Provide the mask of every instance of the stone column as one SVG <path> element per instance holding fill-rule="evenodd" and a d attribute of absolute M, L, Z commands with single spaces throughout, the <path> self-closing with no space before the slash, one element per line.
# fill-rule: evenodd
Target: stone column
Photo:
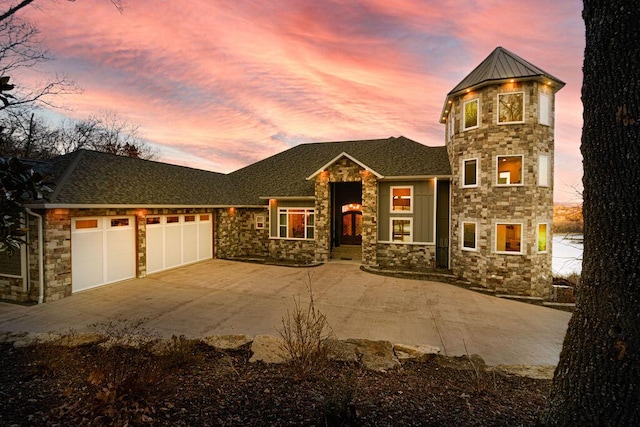
<path fill-rule="evenodd" d="M 331 216 L 330 197 L 329 172 L 323 172 L 317 175 L 315 182 L 315 239 L 316 243 L 315 258 L 316 262 L 327 262 L 330 256 L 331 230 Z"/>
<path fill-rule="evenodd" d="M 367 170 L 362 170 L 360 174 L 362 178 L 362 263 L 366 265 L 377 265 L 377 207 L 377 181 L 375 176 Z"/>

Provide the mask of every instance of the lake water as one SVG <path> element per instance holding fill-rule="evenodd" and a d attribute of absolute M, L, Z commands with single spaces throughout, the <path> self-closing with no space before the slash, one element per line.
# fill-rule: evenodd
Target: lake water
<path fill-rule="evenodd" d="M 565 234 L 563 233 L 554 235 L 553 240 L 552 268 L 554 276 L 565 276 L 574 273 L 581 274 L 583 247 L 583 235 L 579 234 Z"/>

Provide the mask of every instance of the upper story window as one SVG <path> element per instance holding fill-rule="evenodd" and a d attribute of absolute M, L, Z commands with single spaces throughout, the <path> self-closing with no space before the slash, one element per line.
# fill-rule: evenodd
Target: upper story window
<path fill-rule="evenodd" d="M 522 231 L 523 229 L 522 224 L 516 223 L 498 223 L 496 226 L 496 240 L 495 238 L 496 245 L 495 249 L 497 253 L 516 254 L 522 254 L 522 238 L 523 236 Z"/>
<path fill-rule="evenodd" d="M 548 225 L 545 223 L 538 224 L 537 239 L 537 249 L 539 253 L 546 253 L 548 244 L 548 232 L 547 234 Z"/>
<path fill-rule="evenodd" d="M 539 97 L 539 124 L 549 126 L 551 125 L 551 97 L 548 95 L 540 92 Z"/>
<path fill-rule="evenodd" d="M 391 204 L 390 209 L 392 213 L 394 212 L 413 213 L 413 186 L 391 186 Z"/>
<path fill-rule="evenodd" d="M 550 156 L 546 154 L 541 154 L 538 158 L 538 185 L 541 186 L 546 187 L 550 186 L 551 177 L 550 176 Z"/>
<path fill-rule="evenodd" d="M 498 124 L 520 123 L 524 123 L 524 92 L 516 92 L 512 93 L 506 93 L 498 94 Z"/>
<path fill-rule="evenodd" d="M 497 185 L 501 186 L 516 185 L 522 185 L 523 183 L 522 177 L 523 165 L 523 155 L 510 155 L 508 156 L 497 156 Z"/>
<path fill-rule="evenodd" d="M 462 187 L 474 187 L 478 186 L 478 159 L 467 159 L 463 160 L 463 166 Z"/>
<path fill-rule="evenodd" d="M 282 238 L 295 239 L 314 239 L 315 231 L 315 209 L 295 208 L 278 208 L 278 226 L 279 232 L 278 236 Z"/>
<path fill-rule="evenodd" d="M 451 111 L 449 113 L 447 121 L 448 131 L 448 135 L 449 139 L 453 138 L 454 134 L 454 130 L 455 116 L 453 108 L 453 104 L 451 107 Z"/>
<path fill-rule="evenodd" d="M 463 106 L 464 119 L 463 120 L 463 130 L 467 130 L 475 128 L 479 126 L 479 99 L 474 99 L 464 103 Z"/>

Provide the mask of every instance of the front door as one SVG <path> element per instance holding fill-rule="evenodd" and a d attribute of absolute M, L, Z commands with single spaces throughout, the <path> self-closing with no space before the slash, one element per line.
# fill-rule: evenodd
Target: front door
<path fill-rule="evenodd" d="M 359 211 L 347 211 L 342 214 L 342 223 L 341 244 L 346 245 L 361 245 L 362 241 L 362 213 Z"/>

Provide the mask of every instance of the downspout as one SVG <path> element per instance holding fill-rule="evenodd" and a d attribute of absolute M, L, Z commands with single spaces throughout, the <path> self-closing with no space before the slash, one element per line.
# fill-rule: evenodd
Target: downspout
<path fill-rule="evenodd" d="M 30 215 L 35 216 L 38 220 L 38 258 L 39 280 L 39 291 L 38 304 L 42 304 L 44 301 L 44 263 L 43 256 L 44 258 L 43 247 L 44 238 L 43 233 L 43 219 L 41 215 L 34 212 L 30 209 L 26 207 L 26 212 Z"/>

